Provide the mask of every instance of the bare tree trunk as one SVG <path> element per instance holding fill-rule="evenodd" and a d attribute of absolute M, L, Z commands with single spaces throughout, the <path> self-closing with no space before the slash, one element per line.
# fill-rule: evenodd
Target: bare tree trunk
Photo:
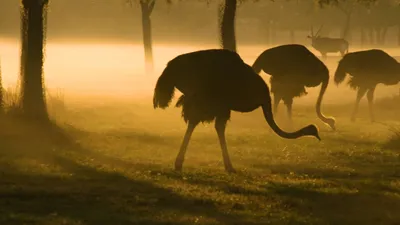
<path fill-rule="evenodd" d="M 143 43 L 144 47 L 145 63 L 145 68 L 146 74 L 148 74 L 152 73 L 154 68 L 153 61 L 152 39 L 151 26 L 151 14 L 154 8 L 155 2 L 155 0 L 142 0 L 140 1 L 142 16 L 142 23 Z"/>
<path fill-rule="evenodd" d="M 270 22 L 269 20 L 266 24 L 265 31 L 266 32 L 265 35 L 265 40 L 267 45 L 270 45 L 271 43 L 271 31 Z"/>
<path fill-rule="evenodd" d="M 349 13 L 345 13 L 346 17 L 346 19 L 344 27 L 342 33 L 342 38 L 346 39 L 346 40 L 350 41 L 351 37 L 350 27 L 351 17 L 351 12 L 347 12 Z"/>
<path fill-rule="evenodd" d="M 381 42 L 380 31 L 382 30 L 378 27 L 376 27 L 375 30 L 376 40 L 376 44 L 378 44 L 378 46 Z"/>
<path fill-rule="evenodd" d="M 271 24 L 271 31 L 270 29 L 271 35 L 271 45 L 272 45 L 276 44 L 277 30 L 277 24 L 274 20 Z"/>
<path fill-rule="evenodd" d="M 3 99 L 3 93 L 2 78 L 1 64 L 1 60 L 0 63 L 0 112 L 3 112 L 4 108 Z"/>
<path fill-rule="evenodd" d="M 400 47 L 400 24 L 398 24 L 398 35 L 397 42 Z"/>
<path fill-rule="evenodd" d="M 293 45 L 295 42 L 295 32 L 293 28 L 290 28 L 289 33 L 290 39 L 290 41 Z"/>
<path fill-rule="evenodd" d="M 371 46 L 374 45 L 375 41 L 374 40 L 374 32 L 373 27 L 369 27 L 368 29 L 369 33 L 368 31 L 369 37 L 369 43 Z"/>
<path fill-rule="evenodd" d="M 221 44 L 223 49 L 227 49 L 236 52 L 236 47 L 235 26 L 235 19 L 237 3 L 237 0 L 225 0 L 225 3 L 223 8 L 221 10 L 223 15 L 219 15 L 223 17 L 220 23 L 220 32 Z"/>
<path fill-rule="evenodd" d="M 382 28 L 381 31 L 380 42 L 381 40 L 380 44 L 383 45 L 385 44 L 386 37 L 387 33 L 388 27 L 387 28 L 386 26 Z"/>
<path fill-rule="evenodd" d="M 360 29 L 360 42 L 362 47 L 365 46 L 366 39 L 366 35 L 365 32 L 364 27 L 361 26 Z"/>
<path fill-rule="evenodd" d="M 22 37 L 21 61 L 22 65 L 21 76 L 21 88 L 22 106 L 23 114 L 29 118 L 43 120 L 48 120 L 48 116 L 43 85 L 43 62 L 44 40 L 44 36 L 45 28 L 44 30 L 45 13 L 47 9 L 48 0 L 22 0 L 22 8 L 23 12 L 21 20 L 22 26 Z"/>

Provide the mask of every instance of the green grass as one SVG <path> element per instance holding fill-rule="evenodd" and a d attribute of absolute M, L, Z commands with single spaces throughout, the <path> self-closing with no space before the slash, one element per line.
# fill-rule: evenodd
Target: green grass
<path fill-rule="evenodd" d="M 111 101 L 100 103 L 79 103 L 61 104 L 64 110 L 50 109 L 59 126 L 46 126 L 24 122 L 5 115 L 0 120 L 0 224 L 85 224 L 89 225 L 112 224 L 273 224 L 381 224 L 396 225 L 400 220 L 400 148 L 386 144 L 392 134 L 386 125 L 379 123 L 369 124 L 367 108 L 364 104 L 360 110 L 360 118 L 355 124 L 349 120 L 350 108 L 327 105 L 324 109 L 325 114 L 335 116 L 338 123 L 338 132 L 331 131 L 317 120 L 312 106 L 295 106 L 294 120 L 296 128 L 315 122 L 320 128 L 322 142 L 312 138 L 303 138 L 296 140 L 285 140 L 275 135 L 264 121 L 260 110 L 247 114 L 234 113 L 227 129 L 227 142 L 233 165 L 238 171 L 237 175 L 224 173 L 220 147 L 212 124 L 199 126 L 195 131 L 186 156 L 183 173 L 173 172 L 172 167 L 185 130 L 185 125 L 181 119 L 179 109 L 153 110 L 149 98 L 147 102 Z M 399 125 L 399 111 L 377 109 L 377 119 L 386 124 Z M 277 121 L 283 125 L 283 116 Z"/>

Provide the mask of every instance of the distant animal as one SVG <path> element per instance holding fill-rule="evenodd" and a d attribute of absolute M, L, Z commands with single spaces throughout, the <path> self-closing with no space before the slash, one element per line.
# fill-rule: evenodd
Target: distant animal
<path fill-rule="evenodd" d="M 327 53 L 333 53 L 340 52 L 340 53 L 342 57 L 347 53 L 348 53 L 349 45 L 348 41 L 342 38 L 338 38 L 320 37 L 319 34 L 322 27 L 322 25 L 315 35 L 314 35 L 313 31 L 313 27 L 311 27 L 311 36 L 306 36 L 311 39 L 312 43 L 312 47 L 321 53 L 323 59 L 327 59 Z"/>
<path fill-rule="evenodd" d="M 360 101 L 365 94 L 367 94 L 371 122 L 375 121 L 373 106 L 373 101 L 375 89 L 378 84 L 391 85 L 395 85 L 400 82 L 400 63 L 397 61 L 387 53 L 379 49 L 372 49 L 370 50 L 359 51 L 346 54 L 341 60 L 340 60 L 334 76 L 334 82 L 338 85 L 343 82 L 347 74 L 351 75 L 348 85 L 352 88 L 357 90 L 357 94 L 354 108 L 351 116 L 351 120 L 354 121 L 357 113 Z"/>
<path fill-rule="evenodd" d="M 282 99 L 287 108 L 287 111 L 290 121 L 292 120 L 292 109 L 293 99 L 307 94 L 305 87 L 315 87 L 321 84 L 321 88 L 316 105 L 316 112 L 318 117 L 335 131 L 335 119 L 332 117 L 325 117 L 321 111 L 321 103 L 325 92 L 329 83 L 329 71 L 325 64 L 304 46 L 296 44 L 288 44 L 268 49 L 260 54 L 252 65 L 253 70 L 259 74 L 261 70 L 270 75 L 271 91 L 274 96 L 274 113 L 277 113 L 277 109 L 280 102 Z"/>
<path fill-rule="evenodd" d="M 183 94 L 177 102 L 176 107 L 182 107 L 182 116 L 184 120 L 188 125 L 180 150 L 175 162 L 175 170 L 181 171 L 187 147 L 192 134 L 196 126 L 201 122 L 211 122 L 215 119 L 215 127 L 220 142 L 225 169 L 228 172 L 235 172 L 230 160 L 225 139 L 225 130 L 227 122 L 230 118 L 231 111 L 246 112 L 250 112 L 260 107 L 262 108 L 266 121 L 275 133 L 284 138 L 293 139 L 308 135 L 313 136 L 320 140 L 318 129 L 315 125 L 309 125 L 293 133 L 289 133 L 282 130 L 278 127 L 274 120 L 271 107 L 271 100 L 268 86 L 259 75 L 254 72 L 250 66 L 245 63 L 237 53 L 228 50 L 220 49 L 209 49 L 184 54 L 180 55 L 168 62 L 166 67 L 157 81 L 154 92 L 153 103 L 154 108 L 164 108 L 168 107 L 174 95 L 175 87 Z"/>

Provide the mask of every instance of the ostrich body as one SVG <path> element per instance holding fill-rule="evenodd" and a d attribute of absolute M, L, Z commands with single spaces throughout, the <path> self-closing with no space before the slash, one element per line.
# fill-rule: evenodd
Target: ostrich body
<path fill-rule="evenodd" d="M 293 99 L 307 94 L 305 87 L 315 87 L 322 84 L 316 105 L 316 112 L 318 117 L 335 131 L 335 119 L 331 117 L 325 117 L 321 111 L 321 103 L 325 92 L 329 83 L 329 72 L 325 64 L 304 46 L 295 44 L 289 44 L 267 49 L 259 55 L 252 66 L 253 70 L 258 74 L 262 70 L 271 76 L 270 80 L 271 84 L 271 91 L 274 95 L 274 113 L 276 113 L 280 101 L 282 100 L 286 106 L 290 122 L 292 119 L 292 109 Z"/>
<path fill-rule="evenodd" d="M 384 51 L 377 49 L 354 52 L 346 54 L 340 61 L 334 76 L 334 82 L 338 85 L 344 81 L 347 73 L 351 76 L 348 85 L 353 89 L 357 90 L 357 94 L 354 108 L 352 113 L 351 120 L 354 121 L 357 113 L 360 101 L 365 94 L 367 94 L 369 108 L 370 118 L 372 122 L 375 121 L 373 106 L 373 101 L 375 89 L 378 84 L 391 85 L 395 85 L 400 82 L 400 63 Z"/>
<path fill-rule="evenodd" d="M 302 136 L 311 135 L 319 139 L 318 128 L 314 125 L 310 125 L 292 133 L 288 133 L 280 129 L 274 121 L 271 106 L 271 100 L 268 86 L 259 75 L 255 73 L 249 65 L 245 64 L 238 54 L 229 50 L 217 49 L 209 49 L 180 55 L 168 62 L 166 67 L 156 83 L 153 100 L 154 108 L 167 108 L 173 98 L 175 87 L 183 94 L 175 105 L 182 108 L 182 116 L 188 125 L 180 150 L 175 162 L 175 169 L 181 171 L 187 147 L 192 134 L 196 126 L 201 122 L 211 122 L 215 119 L 215 128 L 218 135 L 221 147 L 225 170 L 229 172 L 234 172 L 228 153 L 225 137 L 225 129 L 227 121 L 230 119 L 231 110 L 241 112 L 250 112 L 261 106 L 267 122 L 275 133 L 284 138 L 293 139 L 298 138 Z"/>

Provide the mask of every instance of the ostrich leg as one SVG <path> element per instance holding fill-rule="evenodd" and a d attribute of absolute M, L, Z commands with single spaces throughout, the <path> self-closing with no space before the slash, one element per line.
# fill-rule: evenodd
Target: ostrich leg
<path fill-rule="evenodd" d="M 374 87 L 369 89 L 367 93 L 368 104 L 369 106 L 369 110 L 371 122 L 375 122 L 374 110 L 373 103 L 374 93 L 376 86 Z"/>
<path fill-rule="evenodd" d="M 215 124 L 215 128 L 217 132 L 219 139 L 221 147 L 225 170 L 230 173 L 234 173 L 235 171 L 232 165 L 229 155 L 226 142 L 225 135 L 225 131 L 227 120 L 227 119 L 219 117 L 216 117 Z"/>
<path fill-rule="evenodd" d="M 357 94 L 355 105 L 352 113 L 351 120 L 352 121 L 354 122 L 355 121 L 355 117 L 358 111 L 358 109 L 360 101 L 365 94 L 367 90 L 367 89 L 363 87 L 359 87 Z"/>
<path fill-rule="evenodd" d="M 285 103 L 285 104 L 287 108 L 288 124 L 290 129 L 294 128 L 293 127 L 292 112 L 293 98 L 290 98 L 286 100 Z"/>
<path fill-rule="evenodd" d="M 278 106 L 282 98 L 280 97 L 282 96 L 280 96 L 275 93 L 274 94 L 273 113 L 275 117 L 278 109 Z"/>
<path fill-rule="evenodd" d="M 287 111 L 288 118 L 290 123 L 292 123 L 292 109 L 293 99 L 289 99 L 286 103 Z"/>
<path fill-rule="evenodd" d="M 177 171 L 181 171 L 185 155 L 187 148 L 189 142 L 193 132 L 198 123 L 195 123 L 191 121 L 189 121 L 188 125 L 183 141 L 181 145 L 180 150 L 176 158 L 175 165 L 175 170 Z"/>

